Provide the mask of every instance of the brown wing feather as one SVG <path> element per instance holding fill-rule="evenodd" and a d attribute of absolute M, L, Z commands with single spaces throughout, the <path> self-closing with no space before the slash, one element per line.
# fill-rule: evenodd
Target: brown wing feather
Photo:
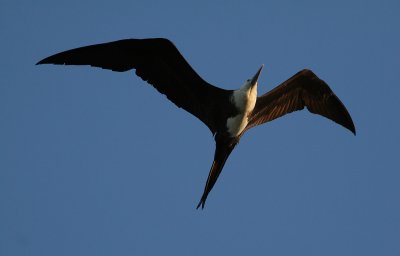
<path fill-rule="evenodd" d="M 351 117 L 344 105 L 324 81 L 318 78 L 312 71 L 306 69 L 299 72 L 269 92 L 257 98 L 257 102 L 253 111 L 249 118 L 249 122 L 245 130 L 247 130 L 253 127 L 273 120 L 294 111 L 301 110 L 305 107 L 312 113 L 321 115 L 343 126 L 355 134 L 357 133 Z"/>

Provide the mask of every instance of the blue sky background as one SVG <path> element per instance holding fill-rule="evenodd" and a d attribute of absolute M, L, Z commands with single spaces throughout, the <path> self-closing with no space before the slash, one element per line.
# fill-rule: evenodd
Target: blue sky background
<path fill-rule="evenodd" d="M 0 0 L 1 57 L 0 82 L 0 255 L 59 255 L 388 255 L 400 255 L 399 116 L 400 105 L 399 62 L 400 29 L 399 1 L 228 1 L 116 1 L 28 1 Z M 357 136 L 330 121 L 303 111 L 253 129 L 245 135 L 231 156 L 203 211 L 194 209 L 202 193 L 214 153 L 214 141 L 206 126 L 184 111 L 180 110 L 131 72 L 121 73 L 86 67 L 34 66 L 37 61 L 52 54 L 75 47 L 127 38 L 141 38 L 164 37 L 171 39 L 190 63 L 207 81 L 227 89 L 236 89 L 265 63 L 259 86 L 259 94 L 271 89 L 301 69 L 309 68 L 326 81 L 347 106 L 357 127 Z"/>

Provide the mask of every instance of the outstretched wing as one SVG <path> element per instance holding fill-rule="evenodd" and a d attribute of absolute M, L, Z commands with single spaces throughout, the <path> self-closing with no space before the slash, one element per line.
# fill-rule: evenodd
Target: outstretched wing
<path fill-rule="evenodd" d="M 171 41 L 160 38 L 154 38 L 150 39 L 128 39 L 82 47 L 62 52 L 46 58 L 36 64 L 89 65 L 120 72 L 136 69 L 136 74 L 144 80 L 155 87 L 159 92 L 166 95 L 169 100 L 179 107 L 184 109 L 198 118 L 209 127 L 213 134 L 217 130 L 213 121 L 216 120 L 209 115 L 214 115 L 216 111 L 211 111 L 219 101 L 228 99 L 228 92 L 212 85 L 203 80 L 191 67 Z"/>
<path fill-rule="evenodd" d="M 312 113 L 321 115 L 349 129 L 352 133 L 357 134 L 351 117 L 344 105 L 324 81 L 318 78 L 312 71 L 306 69 L 299 72 L 269 92 L 257 98 L 255 107 L 249 118 L 249 121 L 245 131 L 253 127 L 270 121 L 297 110 L 302 110 L 305 106 Z"/>

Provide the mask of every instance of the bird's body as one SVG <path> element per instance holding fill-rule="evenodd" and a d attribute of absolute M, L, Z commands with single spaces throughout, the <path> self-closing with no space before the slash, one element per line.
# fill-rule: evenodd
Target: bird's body
<path fill-rule="evenodd" d="M 254 109 L 256 103 L 257 95 L 257 89 L 258 83 L 256 82 L 253 87 L 250 86 L 250 82 L 246 82 L 240 89 L 233 91 L 231 97 L 231 101 L 236 108 L 237 108 L 239 113 L 236 115 L 227 119 L 227 125 L 228 132 L 232 137 L 237 136 L 244 130 L 247 125 L 248 121 L 248 117 Z"/>
<path fill-rule="evenodd" d="M 350 130 L 355 134 L 355 128 L 352 120 L 345 107 L 325 82 L 320 79 L 311 71 L 306 69 L 299 72 L 266 94 L 257 97 L 258 80 L 262 67 L 258 71 L 252 79 L 248 79 L 239 90 L 225 90 L 212 85 L 203 80 L 190 66 L 172 43 L 166 39 L 156 38 L 154 39 L 129 39 L 77 48 L 56 54 L 42 60 L 36 64 L 90 65 L 120 72 L 136 69 L 136 74 L 153 86 L 179 107 L 184 109 L 200 119 L 209 128 L 213 135 L 216 143 L 214 158 L 207 180 L 203 194 L 197 208 L 203 208 L 208 195 L 217 180 L 228 157 L 239 141 L 242 135 L 250 128 L 273 120 L 291 112 L 307 107 L 310 112 L 321 115 L 332 120 Z"/>

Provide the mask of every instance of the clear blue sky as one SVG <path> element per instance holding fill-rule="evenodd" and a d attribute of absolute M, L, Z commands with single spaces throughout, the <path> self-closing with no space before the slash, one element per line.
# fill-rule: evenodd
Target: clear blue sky
<path fill-rule="evenodd" d="M 400 142 L 399 25 L 399 1 L 201 1 L 195 4 L 184 1 L 28 1 L 0 0 L 1 57 L 0 82 L 0 256 L 31 255 L 44 256 L 83 255 L 333 255 L 400 255 L 400 189 L 399 146 Z M 165 37 L 171 39 L 190 63 L 207 81 L 227 89 L 236 89 L 265 63 L 259 86 L 259 93 L 266 92 L 303 68 L 309 68 L 326 81 L 346 105 L 356 125 L 357 136 L 330 121 L 303 111 L 256 128 L 246 134 L 231 156 L 203 211 L 194 209 L 202 192 L 213 157 L 214 141 L 206 126 L 186 112 L 178 109 L 155 90 L 135 76 L 134 72 L 118 73 L 87 67 L 35 66 L 36 61 L 52 54 L 75 47 L 121 39 L 122 38 Z"/>

